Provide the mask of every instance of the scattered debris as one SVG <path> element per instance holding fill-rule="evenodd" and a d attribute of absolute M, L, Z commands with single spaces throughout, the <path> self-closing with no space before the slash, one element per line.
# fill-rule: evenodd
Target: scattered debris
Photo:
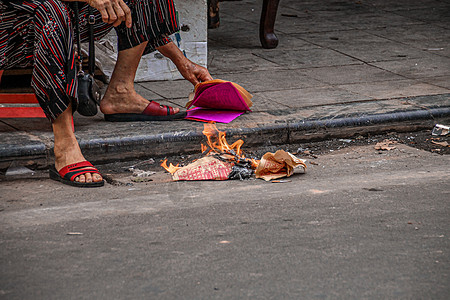
<path fill-rule="evenodd" d="M 131 179 L 132 182 L 136 182 L 137 183 L 153 181 L 154 180 L 150 178 L 150 176 L 156 174 L 156 172 L 150 171 L 145 171 L 134 167 L 136 166 L 136 165 L 128 168 L 128 171 L 133 172 Z M 153 163 L 154 161 L 153 159 L 145 161 L 148 163 Z"/>
<path fill-rule="evenodd" d="M 228 244 L 232 242 L 224 240 L 219 242 L 221 244 Z"/>
<path fill-rule="evenodd" d="M 450 130 L 450 126 L 442 125 L 440 124 L 436 124 L 432 131 L 432 135 L 435 136 L 444 136 L 448 134 Z"/>
<path fill-rule="evenodd" d="M 353 141 L 350 139 L 339 139 L 339 141 L 347 143 L 351 143 Z"/>
<path fill-rule="evenodd" d="M 449 147 L 450 146 L 447 141 L 441 142 L 436 141 L 432 140 L 431 143 L 445 147 Z"/>
<path fill-rule="evenodd" d="M 154 180 L 148 177 L 133 177 L 132 176 L 131 181 L 136 183 L 149 182 Z"/>
<path fill-rule="evenodd" d="M 83 235 L 83 233 L 79 232 L 68 232 L 67 235 Z"/>
<path fill-rule="evenodd" d="M 381 142 L 379 142 L 373 147 L 377 150 L 385 151 L 389 151 L 397 148 L 395 147 L 397 146 L 392 146 L 399 143 L 397 141 L 393 141 L 388 139 L 386 139 Z"/>
<path fill-rule="evenodd" d="M 138 177 L 148 177 L 152 175 L 156 174 L 156 172 L 150 171 L 146 171 L 138 169 L 133 169 L 133 176 Z"/>
<path fill-rule="evenodd" d="M 35 173 L 36 172 L 26 167 L 20 166 L 10 166 L 7 170 L 5 174 L 5 176 L 12 176 L 25 175 L 29 174 L 30 175 L 34 175 Z"/>
<path fill-rule="evenodd" d="M 108 184 L 116 186 L 123 186 L 123 185 L 127 186 L 129 182 L 125 181 L 120 179 L 121 178 L 115 178 L 115 174 L 103 173 L 103 178 Z M 131 183 L 130 183 L 131 185 L 133 184 Z"/>
<path fill-rule="evenodd" d="M 313 158 L 317 158 L 319 157 L 313 154 L 312 153 L 310 150 L 305 150 L 302 148 L 298 148 L 297 152 L 298 154 L 302 154 L 306 156 L 309 156 Z"/>

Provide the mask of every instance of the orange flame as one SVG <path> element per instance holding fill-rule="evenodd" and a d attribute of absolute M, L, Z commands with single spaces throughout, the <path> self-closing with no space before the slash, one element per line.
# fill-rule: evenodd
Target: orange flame
<path fill-rule="evenodd" d="M 239 140 L 235 142 L 231 145 L 226 141 L 226 133 L 218 130 L 214 124 L 204 124 L 204 128 L 203 133 L 207 138 L 207 142 L 209 147 L 215 152 L 226 153 L 234 152 L 237 156 L 241 156 L 241 147 L 244 142 L 243 140 Z"/>
<path fill-rule="evenodd" d="M 260 162 L 260 160 L 252 159 L 251 160 L 251 165 L 253 169 L 255 169 L 259 166 Z"/>
<path fill-rule="evenodd" d="M 167 166 L 167 159 L 165 159 L 161 164 L 161 166 L 171 174 L 173 175 L 174 173 L 180 169 L 182 168 L 178 166 L 180 165 L 178 164 L 174 166 L 171 162 L 169 166 Z"/>
<path fill-rule="evenodd" d="M 242 162 L 249 163 L 253 169 L 257 168 L 260 162 L 259 160 L 253 159 L 247 159 L 242 153 L 241 148 L 244 142 L 242 139 L 238 140 L 230 145 L 226 140 L 226 133 L 218 130 L 214 123 L 205 123 L 203 133 L 207 139 L 207 145 L 201 144 L 201 150 L 204 155 L 219 154 L 221 158 L 226 160 L 230 162 Z M 177 171 L 181 169 L 178 164 L 174 166 L 171 162 L 167 167 L 167 159 L 160 164 L 163 168 L 173 175 Z M 204 152 L 209 151 L 206 153 Z"/>
<path fill-rule="evenodd" d="M 215 124 L 204 124 L 204 128 L 203 133 L 207 138 L 207 143 L 212 152 L 218 153 L 224 158 L 228 160 L 236 161 L 236 156 L 238 161 L 242 159 L 249 161 L 251 164 L 252 168 L 256 168 L 259 164 L 259 161 L 254 159 L 246 159 L 242 152 L 241 148 L 244 142 L 242 139 L 237 140 L 237 141 L 230 145 L 226 140 L 226 133 L 218 130 Z M 206 151 L 209 148 L 202 144 L 202 152 Z"/>

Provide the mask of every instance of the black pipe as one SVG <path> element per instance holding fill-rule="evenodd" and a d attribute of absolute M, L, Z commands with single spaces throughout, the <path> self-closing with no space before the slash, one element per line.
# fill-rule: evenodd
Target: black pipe
<path fill-rule="evenodd" d="M 291 130 L 305 130 L 317 128 L 336 128 L 348 126 L 365 126 L 383 123 L 398 122 L 415 120 L 432 119 L 446 117 L 450 116 L 450 107 L 442 107 L 438 108 L 431 108 L 427 110 L 404 111 L 369 115 L 365 115 L 352 117 L 337 118 L 320 120 L 308 120 L 288 124 Z"/>

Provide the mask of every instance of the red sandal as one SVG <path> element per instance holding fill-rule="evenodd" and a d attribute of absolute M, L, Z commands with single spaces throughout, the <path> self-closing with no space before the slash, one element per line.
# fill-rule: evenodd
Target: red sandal
<path fill-rule="evenodd" d="M 75 181 L 75 178 L 81 175 L 88 173 L 92 173 L 101 174 L 91 163 L 87 161 L 75 163 L 64 167 L 58 172 L 55 167 L 51 166 L 49 170 L 49 174 L 50 178 L 54 180 L 59 181 L 65 184 L 78 187 L 100 187 L 104 185 L 104 180 L 96 182 L 79 182 Z"/>
<path fill-rule="evenodd" d="M 180 119 L 184 118 L 186 116 L 186 112 L 179 112 L 175 114 L 173 108 L 169 106 L 161 105 L 157 102 L 151 101 L 143 112 L 139 114 L 135 113 L 128 113 L 106 114 L 104 116 L 106 121 L 115 122 L 123 122 L 146 121 L 164 121 Z"/>

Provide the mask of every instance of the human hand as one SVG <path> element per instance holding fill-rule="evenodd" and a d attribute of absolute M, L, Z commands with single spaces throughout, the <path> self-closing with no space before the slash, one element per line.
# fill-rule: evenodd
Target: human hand
<path fill-rule="evenodd" d="M 194 86 L 200 82 L 211 80 L 213 79 L 208 70 L 205 68 L 194 63 L 184 56 L 184 55 L 176 45 L 172 42 L 171 42 L 157 48 L 159 52 L 170 59 L 174 63 L 181 74 L 185 79 L 191 82 Z"/>
<path fill-rule="evenodd" d="M 200 82 L 211 80 L 213 79 L 208 70 L 205 68 L 187 59 L 186 60 L 185 62 L 181 64 L 177 64 L 177 67 L 182 76 L 187 80 L 191 82 L 194 86 L 198 84 Z"/>
<path fill-rule="evenodd" d="M 103 22 L 111 24 L 115 27 L 119 25 L 125 20 L 126 27 L 131 28 L 132 22 L 131 12 L 128 6 L 124 2 L 123 0 L 85 0 L 89 5 L 99 11 L 102 17 Z"/>

